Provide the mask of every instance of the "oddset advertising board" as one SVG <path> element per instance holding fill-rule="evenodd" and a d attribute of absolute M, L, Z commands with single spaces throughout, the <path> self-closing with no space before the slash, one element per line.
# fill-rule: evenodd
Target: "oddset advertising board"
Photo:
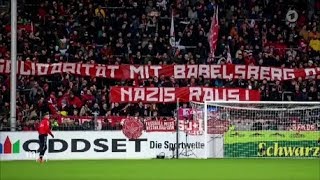
<path fill-rule="evenodd" d="M 176 143 L 176 133 L 170 132 L 163 132 L 143 133 L 138 139 L 129 139 L 120 131 L 84 131 L 62 132 L 55 132 L 55 138 L 48 137 L 48 148 L 45 159 L 50 160 L 85 159 L 147 159 L 156 158 L 157 155 L 162 154 L 171 159 L 175 153 L 173 150 Z M 37 132 L 3 132 L 0 136 L 0 161 L 13 160 L 33 160 L 37 158 L 37 156 L 30 156 L 30 152 L 33 152 L 39 148 L 38 136 Z M 184 133 L 180 133 L 179 152 L 181 158 L 197 158 L 204 157 L 206 145 L 199 136 L 190 136 L 186 142 Z M 215 141 L 219 140 L 217 137 Z M 219 154 L 222 156 L 223 152 Z M 220 140 L 222 143 L 222 138 Z"/>
<path fill-rule="evenodd" d="M 228 132 L 224 135 L 208 135 L 208 142 L 204 143 L 204 137 L 192 135 L 187 136 L 184 132 L 179 132 L 179 154 L 180 158 L 205 158 L 207 154 L 207 158 L 241 158 L 245 157 L 264 158 L 272 158 L 276 157 L 289 158 L 319 158 L 320 154 L 319 135 L 318 131 L 308 132 L 274 131 L 263 132 L 253 131 L 245 131 L 241 132 Z M 55 133 L 55 138 L 48 138 L 48 148 L 45 159 L 50 160 L 87 159 L 151 159 L 162 153 L 167 157 L 172 158 L 175 154 L 174 149 L 176 141 L 176 133 L 172 132 L 162 132 L 142 133 L 140 137 L 133 139 L 127 138 L 122 131 L 70 131 L 66 132 L 60 131 Z M 39 149 L 38 132 L 4 132 L 0 134 L 0 161 L 15 160 L 35 160 L 38 156 L 29 153 Z"/>

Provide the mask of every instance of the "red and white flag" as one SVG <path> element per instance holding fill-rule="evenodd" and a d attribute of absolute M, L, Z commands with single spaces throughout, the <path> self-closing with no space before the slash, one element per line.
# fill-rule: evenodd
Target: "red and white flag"
<path fill-rule="evenodd" d="M 34 34 L 34 25 L 32 21 L 31 24 L 31 33 Z"/>
<path fill-rule="evenodd" d="M 170 34 L 170 44 L 172 47 L 176 47 L 175 35 L 174 24 L 174 20 L 173 11 L 172 13 L 171 21 Z"/>
<path fill-rule="evenodd" d="M 232 64 L 232 60 L 230 50 L 229 44 L 227 47 L 227 62 L 228 64 Z"/>
<path fill-rule="evenodd" d="M 213 15 L 210 29 L 208 37 L 208 41 L 210 46 L 210 52 L 209 61 L 211 61 L 211 58 L 214 58 L 214 54 L 216 49 L 218 38 L 219 29 L 218 18 L 218 5 L 215 10 L 214 15 Z"/>

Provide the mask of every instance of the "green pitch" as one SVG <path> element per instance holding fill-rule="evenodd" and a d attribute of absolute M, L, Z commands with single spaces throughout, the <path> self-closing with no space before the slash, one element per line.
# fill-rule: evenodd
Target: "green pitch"
<path fill-rule="evenodd" d="M 193 160 L 108 160 L 68 161 L 49 161 L 43 164 L 36 163 L 35 161 L 22 161 L 0 162 L 0 180 L 320 180 L 320 159 L 223 159 Z"/>

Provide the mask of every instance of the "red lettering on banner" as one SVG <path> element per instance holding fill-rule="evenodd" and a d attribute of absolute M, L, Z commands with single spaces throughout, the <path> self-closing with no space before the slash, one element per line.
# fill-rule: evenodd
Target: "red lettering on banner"
<path fill-rule="evenodd" d="M 189 79 L 193 77 L 195 78 L 198 77 L 198 65 L 188 65 L 187 67 L 188 69 L 187 78 L 189 78 Z"/>
<path fill-rule="evenodd" d="M 76 73 L 74 74 L 81 75 L 82 74 L 81 70 L 81 66 L 77 66 L 76 71 Z M 89 76 L 85 73 L 83 73 L 87 75 L 85 76 Z"/>
<path fill-rule="evenodd" d="M 178 79 L 184 79 L 186 78 L 185 71 L 185 65 L 175 65 L 174 68 L 174 77 Z"/>
<path fill-rule="evenodd" d="M 258 66 L 248 66 L 248 68 L 247 77 L 245 77 L 243 78 L 250 79 L 252 77 L 255 79 L 260 79 L 259 77 L 259 73 L 260 67 Z"/>
<path fill-rule="evenodd" d="M 158 96 L 159 94 L 159 97 L 157 101 L 159 102 L 163 102 L 164 97 L 163 96 L 163 88 L 160 88 L 159 91 Z"/>
<path fill-rule="evenodd" d="M 221 65 L 211 65 L 212 68 L 211 69 L 212 74 L 211 72 L 211 78 L 213 79 L 217 78 L 218 75 L 221 75 Z"/>
<path fill-rule="evenodd" d="M 145 96 L 144 88 L 135 88 L 135 90 L 133 91 L 135 91 L 133 99 L 134 102 L 141 101 L 143 101 Z"/>
<path fill-rule="evenodd" d="M 78 64 L 72 63 L 65 63 L 63 66 L 62 71 L 66 73 L 75 74 L 76 66 Z"/>
<path fill-rule="evenodd" d="M 239 94 L 239 90 L 237 89 L 230 89 L 227 91 L 228 95 L 227 94 L 228 99 L 226 100 L 235 101 L 239 101 L 240 99 Z"/>
<path fill-rule="evenodd" d="M 242 78 L 246 78 L 246 66 L 244 65 L 236 65 L 235 68 L 234 78 L 237 79 L 241 76 Z"/>
<path fill-rule="evenodd" d="M 22 75 L 50 75 L 58 73 L 67 73 L 84 76 L 99 77 L 115 79 L 133 79 L 139 76 L 143 79 L 147 79 L 154 76 L 160 77 L 161 75 L 168 77 L 173 76 L 177 79 L 182 79 L 203 76 L 207 79 L 215 79 L 219 74 L 224 79 L 237 79 L 241 76 L 245 79 L 249 79 L 252 77 L 257 80 L 261 80 L 265 79 L 270 80 L 290 80 L 298 77 L 307 78 L 305 77 L 320 75 L 320 68 L 293 69 L 287 68 L 268 67 L 239 65 L 165 65 L 161 66 L 129 65 L 108 65 L 92 64 L 70 63 L 62 63 L 46 64 L 31 62 L 18 61 L 18 65 L 17 74 Z M 0 74 L 9 74 L 10 72 L 11 65 L 10 61 L 1 59 L 0 62 Z"/>
<path fill-rule="evenodd" d="M 136 87 L 112 87 L 110 93 L 110 98 L 111 102 L 160 102 L 158 103 L 167 102 L 175 102 L 178 97 L 181 102 L 200 101 L 245 101 L 249 100 L 252 101 L 256 101 L 260 100 L 260 95 L 259 91 L 255 90 L 238 89 L 218 88 L 197 87 L 167 88 L 145 87 L 146 88 Z"/>
<path fill-rule="evenodd" d="M 211 78 L 210 73 L 210 66 L 206 65 L 199 65 L 199 75 L 201 75 L 206 79 L 207 79 Z"/>
<path fill-rule="evenodd" d="M 120 91 L 121 98 L 120 101 L 114 100 L 114 102 L 130 102 L 134 101 L 132 99 L 132 88 L 128 88 L 128 90 L 125 89 L 127 88 L 121 88 Z M 114 95 L 118 93 L 119 92 L 114 92 L 116 93 L 111 93 L 111 99 L 115 99 L 116 98 L 112 98 L 113 94 L 114 94 Z M 126 98 L 127 97 L 129 98 Z"/>
<path fill-rule="evenodd" d="M 294 73 L 294 69 L 283 68 L 283 80 L 285 80 L 294 79 L 295 77 Z"/>
<path fill-rule="evenodd" d="M 133 79 L 134 79 L 136 75 L 140 76 L 142 80 L 143 79 L 147 79 L 151 77 L 155 76 L 159 77 L 159 70 L 163 67 L 159 66 L 137 66 L 139 67 L 134 66 L 130 66 L 130 78 Z"/>
<path fill-rule="evenodd" d="M 153 70 L 154 74 L 153 72 L 153 76 L 159 77 L 159 70 L 163 69 L 162 68 L 161 66 L 150 66 L 150 69 Z"/>
<path fill-rule="evenodd" d="M 97 69 L 96 72 L 96 76 L 98 77 L 102 77 L 107 78 L 106 71 L 106 67 L 104 66 L 97 66 L 96 69 Z"/>
<path fill-rule="evenodd" d="M 260 67 L 260 78 L 258 78 L 262 80 L 265 79 L 269 81 L 270 81 L 271 77 L 270 79 L 270 67 Z"/>
<path fill-rule="evenodd" d="M 31 66 L 31 69 L 36 69 L 36 67 L 39 66 L 35 64 L 37 63 L 30 62 Z M 39 75 L 37 73 L 39 72 L 35 71 L 31 71 L 31 75 Z"/>
<path fill-rule="evenodd" d="M 154 120 L 149 120 L 145 122 L 146 130 L 146 132 L 171 132 L 175 131 L 175 121 L 173 120 L 167 121 L 159 120 L 161 121 L 157 120 L 156 121 Z"/>
<path fill-rule="evenodd" d="M 270 72 L 271 80 L 282 80 L 282 72 L 281 68 L 271 68 L 271 74 Z"/>
<path fill-rule="evenodd" d="M 288 130 L 299 131 L 315 131 L 317 130 L 317 126 L 314 124 L 302 124 L 298 123 L 300 124 L 294 124 L 289 127 Z"/>
<path fill-rule="evenodd" d="M 144 71 L 145 69 L 144 74 L 145 79 L 149 78 L 150 77 L 149 72 L 149 67 L 148 66 L 144 66 Z"/>
<path fill-rule="evenodd" d="M 196 101 L 200 101 L 201 99 L 200 100 L 201 92 L 201 87 L 190 87 L 189 90 L 190 88 L 189 93 L 189 99 Z"/>
<path fill-rule="evenodd" d="M 189 121 L 190 120 L 179 120 L 178 123 L 179 123 L 178 126 L 180 127 L 178 127 L 180 131 L 182 131 L 186 132 L 190 135 L 200 135 L 204 133 L 203 125 L 203 121 L 199 119 L 197 121 L 193 120 Z"/>
<path fill-rule="evenodd" d="M 179 130 L 187 132 L 191 135 L 197 135 L 202 134 L 203 130 L 203 117 L 199 116 L 196 115 L 199 114 L 203 114 L 203 108 L 198 111 L 194 109 L 188 108 L 179 108 L 178 113 Z M 210 111 L 209 109 L 208 114 L 208 118 L 209 116 L 207 123 L 208 134 L 221 134 L 226 133 L 230 125 L 230 121 L 221 120 L 220 118 L 220 114 L 219 110 L 215 111 Z"/>
<path fill-rule="evenodd" d="M 50 65 L 52 66 L 51 73 L 51 74 L 62 73 L 63 72 L 62 69 L 62 63 L 57 63 Z"/>
<path fill-rule="evenodd" d="M 226 89 L 214 89 L 215 94 L 214 99 L 216 101 L 226 101 L 227 100 L 226 95 Z"/>
<path fill-rule="evenodd" d="M 37 75 L 44 75 L 48 74 L 49 69 L 49 65 L 47 64 L 38 64 L 37 67 Z"/>
<path fill-rule="evenodd" d="M 159 92 L 159 88 L 150 88 L 150 92 L 151 91 L 148 95 L 147 93 L 147 99 L 151 100 L 149 101 L 154 101 L 154 102 L 158 101 L 157 97 L 154 97 L 159 94 L 158 90 Z"/>
<path fill-rule="evenodd" d="M 162 66 L 139 66 L 131 65 L 133 66 L 129 66 L 130 74 L 130 79 L 134 79 L 136 75 L 140 76 L 142 80 L 143 79 L 147 79 L 154 76 L 160 77 L 159 70 L 163 69 L 162 68 Z M 115 71 L 115 70 L 119 68 L 113 68 L 112 71 L 111 77 L 114 77 Z"/>
<path fill-rule="evenodd" d="M 176 88 L 164 88 L 164 97 L 163 102 L 172 102 L 176 100 L 175 89 Z"/>
<path fill-rule="evenodd" d="M 108 68 L 107 69 L 111 70 L 110 75 L 110 78 L 115 78 L 115 71 L 118 70 L 119 70 L 119 66 L 110 65 L 106 67 Z M 108 77 L 109 77 L 109 76 L 105 76 Z M 126 78 L 128 77 L 123 77 Z"/>
<path fill-rule="evenodd" d="M 86 76 L 90 76 L 90 69 L 94 67 L 94 65 L 92 64 L 82 64 L 82 66 L 85 70 L 84 73 Z"/>
<path fill-rule="evenodd" d="M 143 66 L 136 67 L 134 66 L 130 66 L 129 70 L 130 68 L 130 78 L 133 79 L 135 78 L 136 74 L 139 74 L 137 75 L 144 79 L 144 75 L 143 70 L 144 72 Z"/>
<path fill-rule="evenodd" d="M 152 120 L 152 118 L 150 117 L 134 117 L 128 116 L 130 117 L 124 116 L 107 116 L 109 117 L 102 116 L 98 116 L 96 119 L 98 124 L 102 124 L 101 125 L 105 124 L 105 120 L 108 120 L 112 127 L 116 126 L 123 122 L 127 119 L 139 119 L 140 121 L 145 123 L 145 127 L 146 127 L 145 131 L 148 132 L 174 132 L 176 128 L 175 121 L 176 120 L 172 117 L 156 117 L 156 120 Z M 60 123 L 77 120 L 81 124 L 92 121 L 92 117 L 82 116 L 57 116 L 53 118 L 57 118 L 59 122 Z"/>
<path fill-rule="evenodd" d="M 175 88 L 155 88 L 151 87 L 145 88 L 122 87 L 120 88 L 119 86 L 119 89 L 115 88 L 112 89 L 116 91 L 111 92 L 111 97 L 111 99 L 115 99 L 115 101 L 120 102 L 141 102 L 139 101 L 146 102 L 174 102 L 175 100 Z M 120 101 L 116 100 L 119 97 L 112 97 L 113 96 L 118 96 L 119 92 L 120 90 Z"/>
<path fill-rule="evenodd" d="M 316 74 L 316 69 L 314 68 L 306 68 L 305 70 L 304 68 L 306 76 L 315 76 Z"/>
<path fill-rule="evenodd" d="M 204 94 L 203 92 L 204 96 L 203 94 L 203 99 L 201 100 L 206 101 L 213 101 L 214 99 L 214 93 L 211 88 L 203 88 Z"/>
<path fill-rule="evenodd" d="M 189 108 L 179 108 L 178 113 L 178 119 L 181 120 L 186 119 L 184 118 L 191 119 L 192 119 L 193 111 L 193 109 Z"/>
<path fill-rule="evenodd" d="M 20 66 L 20 74 L 23 75 L 31 75 L 31 67 L 26 67 L 26 66 L 25 62 L 22 61 L 18 64 L 20 64 L 19 68 Z"/>
<path fill-rule="evenodd" d="M 227 73 L 227 67 L 228 69 L 227 65 L 223 65 L 222 68 L 222 78 L 225 79 L 229 79 L 233 77 L 234 75 L 232 72 L 229 76 Z"/>

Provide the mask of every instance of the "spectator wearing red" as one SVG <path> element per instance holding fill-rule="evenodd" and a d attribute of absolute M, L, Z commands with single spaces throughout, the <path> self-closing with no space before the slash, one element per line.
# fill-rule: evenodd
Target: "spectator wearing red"
<path fill-rule="evenodd" d="M 254 57 L 253 58 L 253 53 L 250 51 L 247 52 L 247 57 L 245 57 L 245 65 L 255 65 L 256 63 L 256 61 Z"/>
<path fill-rule="evenodd" d="M 74 106 L 79 109 L 81 108 L 83 103 L 82 102 L 79 97 L 75 96 L 74 93 L 70 93 L 69 96 L 68 102 L 69 106 Z"/>
<path fill-rule="evenodd" d="M 55 115 L 59 114 L 58 113 L 57 100 L 55 96 L 55 94 L 56 93 L 52 92 L 49 97 L 48 100 L 48 106 L 50 114 Z"/>
<path fill-rule="evenodd" d="M 93 103 L 95 99 L 95 98 L 92 94 L 91 90 L 86 90 L 85 94 L 84 92 L 81 92 L 81 98 L 83 103 L 88 102 L 89 102 Z"/>

